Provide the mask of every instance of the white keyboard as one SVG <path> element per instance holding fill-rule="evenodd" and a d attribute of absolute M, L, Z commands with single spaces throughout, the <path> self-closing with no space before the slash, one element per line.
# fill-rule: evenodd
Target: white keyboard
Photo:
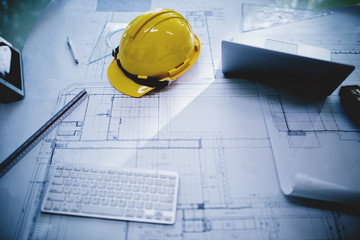
<path fill-rule="evenodd" d="M 178 173 L 169 171 L 148 170 L 138 169 L 124 169 L 116 170 L 110 168 L 65 163 L 56 165 L 49 182 L 41 207 L 42 212 L 58 214 L 81 216 L 143 222 L 167 224 L 173 224 L 175 220 L 179 178 Z"/>

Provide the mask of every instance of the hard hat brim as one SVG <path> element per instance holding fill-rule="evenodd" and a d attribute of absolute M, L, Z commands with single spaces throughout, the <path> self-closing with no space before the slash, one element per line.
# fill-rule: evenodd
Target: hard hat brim
<path fill-rule="evenodd" d="M 125 75 L 118 66 L 116 60 L 114 59 L 108 68 L 107 72 L 110 83 L 119 91 L 127 95 L 134 97 L 140 97 L 154 89 L 153 87 L 143 86 L 145 85 L 140 85 L 136 83 Z"/>

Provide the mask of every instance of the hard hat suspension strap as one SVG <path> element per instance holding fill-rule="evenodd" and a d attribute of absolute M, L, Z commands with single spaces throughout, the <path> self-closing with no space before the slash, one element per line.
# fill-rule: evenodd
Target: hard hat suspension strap
<path fill-rule="evenodd" d="M 168 86 L 170 83 L 170 81 L 168 80 L 163 81 L 159 81 L 158 78 L 153 77 L 141 78 L 137 75 L 132 74 L 126 71 L 121 64 L 120 59 L 117 57 L 119 52 L 119 47 L 118 47 L 112 51 L 112 54 L 116 60 L 118 66 L 121 70 L 128 78 L 132 80 L 136 83 L 140 85 L 144 85 L 150 87 L 156 88 L 160 88 Z"/>

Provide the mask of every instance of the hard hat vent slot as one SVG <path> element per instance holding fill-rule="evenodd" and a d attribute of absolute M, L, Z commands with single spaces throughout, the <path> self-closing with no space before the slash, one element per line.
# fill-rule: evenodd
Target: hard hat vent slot
<path fill-rule="evenodd" d="M 182 63 L 176 66 L 175 69 L 179 68 L 180 66 L 184 64 L 184 62 L 182 62 Z"/>
<path fill-rule="evenodd" d="M 183 70 L 184 71 L 189 64 L 190 63 L 190 59 L 189 58 L 187 59 L 183 62 L 168 72 L 168 75 L 171 77 L 173 77 L 180 74 Z"/>
<path fill-rule="evenodd" d="M 131 30 L 130 30 L 129 34 L 132 38 L 136 38 L 135 37 L 138 33 L 147 23 L 163 14 L 173 13 L 178 14 L 172 10 L 166 9 L 167 10 L 156 9 L 152 11 L 151 11 L 146 15 L 142 16 L 142 18 L 139 18 L 139 17 L 134 20 L 133 19 L 132 25 L 135 26 L 136 23 L 137 27 L 132 27 L 134 28 Z"/>

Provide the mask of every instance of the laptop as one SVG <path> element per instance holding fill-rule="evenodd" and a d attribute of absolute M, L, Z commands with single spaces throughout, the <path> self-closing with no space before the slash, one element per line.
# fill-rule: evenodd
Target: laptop
<path fill-rule="evenodd" d="M 25 93 L 24 90 L 24 84 L 22 68 L 22 60 L 20 51 L 7 41 L 0 36 L 0 102 L 6 103 L 22 99 Z"/>
<path fill-rule="evenodd" d="M 289 43 L 270 39 L 266 39 L 263 47 L 254 46 L 226 41 L 222 41 L 222 71 L 226 77 L 239 77 L 247 79 L 255 80 L 273 85 L 278 87 L 282 87 L 298 93 L 320 97 L 325 97 L 331 95 L 334 91 L 351 73 L 355 68 L 354 66 L 331 61 L 331 53 L 329 50 L 300 44 Z"/>

